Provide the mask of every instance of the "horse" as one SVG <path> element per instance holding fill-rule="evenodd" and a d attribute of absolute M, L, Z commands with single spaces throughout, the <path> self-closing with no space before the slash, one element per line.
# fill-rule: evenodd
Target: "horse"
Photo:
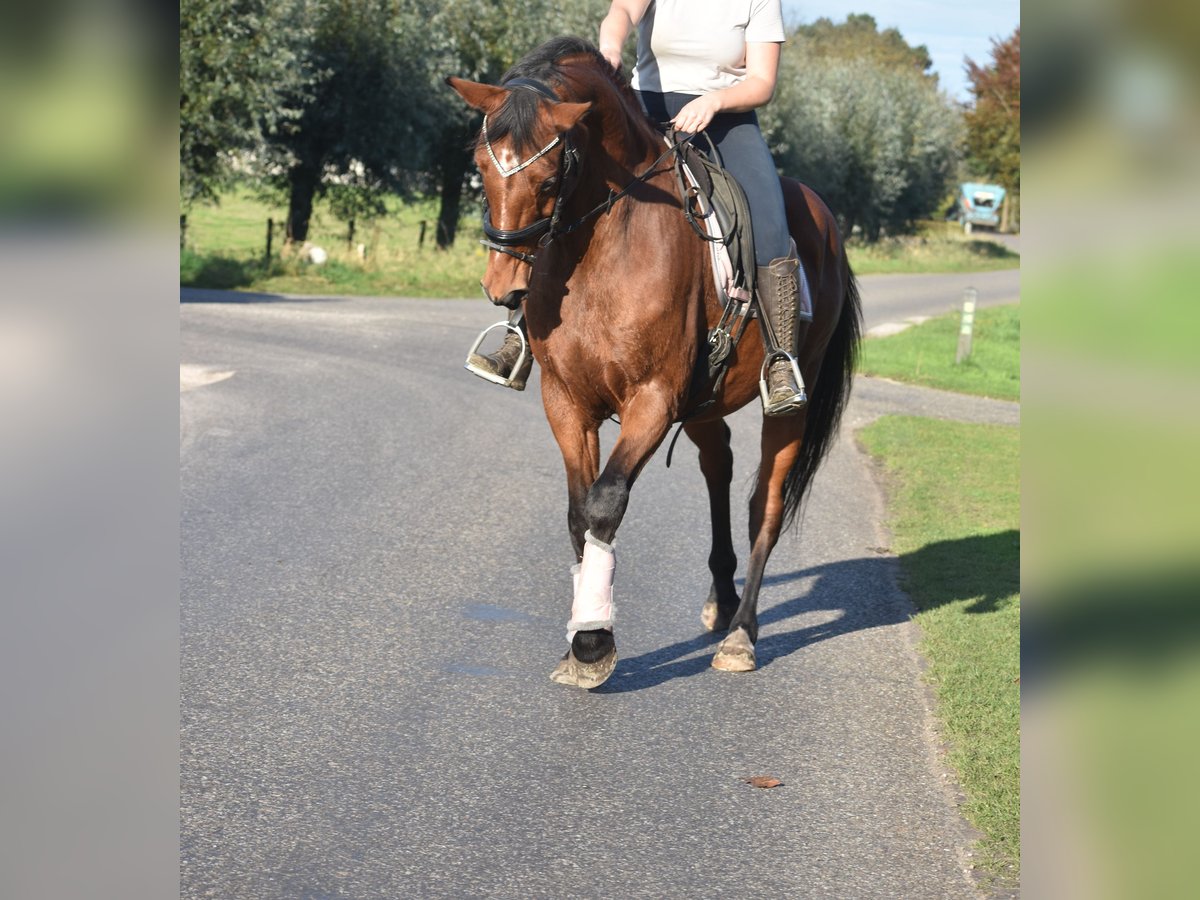
<path fill-rule="evenodd" d="M 481 285 L 493 304 L 523 310 L 530 350 L 540 367 L 543 408 L 565 464 L 575 592 L 566 653 L 550 676 L 557 682 L 589 689 L 604 683 L 617 663 L 611 604 L 615 562 L 613 544 L 636 479 L 676 422 L 697 448 L 711 511 L 710 590 L 701 610 L 701 624 L 710 631 L 727 631 L 710 664 L 720 671 L 746 672 L 756 669 L 757 605 L 765 567 L 782 532 L 795 523 L 814 475 L 831 446 L 850 393 L 861 328 L 860 297 L 833 214 L 813 189 L 783 177 L 788 228 L 795 241 L 812 296 L 813 316 L 796 354 L 810 400 L 796 415 L 762 418 L 760 466 L 749 504 L 750 558 L 741 597 L 734 584 L 737 560 L 731 537 L 730 491 L 733 461 L 727 416 L 759 397 L 759 379 L 767 344 L 757 328 L 747 328 L 732 353 L 719 391 L 707 373 L 707 336 L 724 312 L 706 246 L 687 221 L 663 136 L 645 116 L 628 84 L 588 41 L 558 37 L 543 44 L 516 63 L 496 86 L 450 77 L 447 82 L 471 108 L 485 114 L 474 152 L 483 181 L 485 243 L 490 249 Z M 598 428 L 615 415 L 620 434 L 601 470 Z"/>

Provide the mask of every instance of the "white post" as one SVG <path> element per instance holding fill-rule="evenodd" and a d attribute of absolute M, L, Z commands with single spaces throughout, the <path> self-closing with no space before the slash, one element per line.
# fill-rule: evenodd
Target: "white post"
<path fill-rule="evenodd" d="M 973 325 L 977 295 L 976 289 L 970 287 L 964 290 L 961 324 L 956 357 L 956 365 L 962 363 L 972 352 Z"/>

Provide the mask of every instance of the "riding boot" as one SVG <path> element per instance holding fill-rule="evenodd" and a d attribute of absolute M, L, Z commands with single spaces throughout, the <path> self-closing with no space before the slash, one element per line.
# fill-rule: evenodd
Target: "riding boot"
<path fill-rule="evenodd" d="M 527 331 L 523 316 L 516 325 L 522 331 L 520 335 L 513 331 L 508 331 L 500 348 L 493 353 L 486 355 L 471 353 L 468 359 L 468 368 L 482 370 L 475 373 L 518 391 L 524 391 L 533 363 L 533 355 L 526 350 L 524 361 L 514 373 L 513 369 L 527 344 Z M 523 342 L 521 335 L 526 335 Z"/>
<path fill-rule="evenodd" d="M 812 319 L 811 305 L 806 288 L 802 293 L 798 278 L 803 278 L 794 241 L 789 256 L 774 259 L 766 266 L 757 267 L 757 282 L 760 307 L 771 327 L 775 345 L 769 348 L 768 365 L 762 395 L 765 416 L 779 416 L 795 414 L 807 404 L 807 396 L 796 358 L 803 335 Z"/>

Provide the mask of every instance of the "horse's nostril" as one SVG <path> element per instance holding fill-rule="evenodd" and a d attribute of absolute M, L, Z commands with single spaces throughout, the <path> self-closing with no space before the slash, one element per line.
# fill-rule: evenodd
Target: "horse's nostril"
<path fill-rule="evenodd" d="M 503 306 L 510 309 L 516 309 L 524 299 L 529 290 L 525 289 L 516 289 L 511 291 L 499 298 L 493 297 L 481 280 L 481 287 L 486 298 L 495 305 Z"/>

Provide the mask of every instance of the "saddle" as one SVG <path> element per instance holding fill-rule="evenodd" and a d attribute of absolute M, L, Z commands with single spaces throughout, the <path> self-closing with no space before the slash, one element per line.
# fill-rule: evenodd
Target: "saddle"
<path fill-rule="evenodd" d="M 748 202 L 743 188 L 721 164 L 719 154 L 706 134 L 702 133 L 712 152 L 706 153 L 689 142 L 679 144 L 680 151 L 676 154 L 674 168 L 685 216 L 695 232 L 712 246 L 715 281 L 725 301 L 751 302 L 755 296 L 755 278 L 756 272 L 753 230 Z M 674 140 L 674 134 L 668 134 L 668 141 Z"/>

